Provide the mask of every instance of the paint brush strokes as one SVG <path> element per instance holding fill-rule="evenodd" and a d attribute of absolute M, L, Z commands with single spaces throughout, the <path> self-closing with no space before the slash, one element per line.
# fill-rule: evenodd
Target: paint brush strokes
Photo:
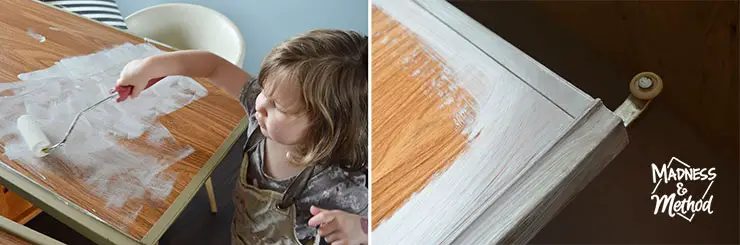
<path fill-rule="evenodd" d="M 148 44 L 133 45 L 129 43 L 89 55 L 64 59 L 47 69 L 18 75 L 21 81 L 10 83 L 0 83 L 0 143 L 5 155 L 42 179 L 46 179 L 47 173 L 69 175 L 62 178 L 79 179 L 91 187 L 75 186 L 69 188 L 91 188 L 93 193 L 107 201 L 107 207 L 131 211 L 141 210 L 141 200 L 163 200 L 168 197 L 177 176 L 161 173 L 168 167 L 193 153 L 194 148 L 177 142 L 165 127 L 157 121 L 157 117 L 173 112 L 206 95 L 208 91 L 193 79 L 182 77 L 167 77 L 142 93 L 140 97 L 119 103 L 108 101 L 82 115 L 66 144 L 45 158 L 33 157 L 16 128 L 16 118 L 24 114 L 32 115 L 51 142 L 58 142 L 66 132 L 75 115 L 84 108 L 107 96 L 109 91 L 115 84 L 120 72 L 128 61 L 158 54 L 163 52 Z M 87 210 L 93 214 L 96 210 Z M 50 185 L 51 181 L 44 183 Z"/>
<path fill-rule="evenodd" d="M 36 33 L 31 29 L 28 29 L 28 35 L 37 40 L 41 43 L 45 42 L 46 41 L 46 37 L 40 34 Z"/>
<path fill-rule="evenodd" d="M 410 1 L 376 0 L 373 4 L 390 17 L 387 21 L 397 21 L 411 32 L 374 33 L 382 45 L 394 45 L 395 41 L 408 42 L 413 39 L 400 39 L 399 37 L 415 36 L 424 48 L 425 56 L 436 57 L 434 62 L 444 64 L 444 70 L 435 78 L 424 77 L 428 69 L 413 71 L 408 78 L 397 77 L 397 83 L 408 83 L 422 79 L 428 82 L 425 94 L 443 97 L 443 103 L 434 106 L 445 108 L 447 104 L 468 105 L 473 112 L 459 111 L 451 116 L 457 126 L 464 128 L 459 132 L 469 139 L 465 150 L 456 156 L 452 164 L 411 197 L 386 220 L 373 231 L 373 241 L 382 244 L 453 244 L 468 226 L 474 223 L 493 203 L 507 201 L 498 199 L 536 162 L 537 155 L 545 151 L 567 128 L 574 119 L 553 104 L 512 73 L 416 4 Z M 381 74 L 390 73 L 391 67 L 374 62 L 373 79 L 383 78 Z M 415 180 L 399 176 L 386 181 L 399 186 L 407 186 Z M 377 155 L 375 142 L 383 141 L 373 134 L 373 180 L 375 185 Z M 399 58 L 408 64 L 418 63 L 418 54 Z M 457 91 L 463 89 L 467 97 L 455 96 L 444 91 Z M 435 162 L 421 162 L 415 169 L 424 169 Z M 384 196 L 397 195 L 397 191 L 385 191 L 376 195 Z M 373 87 L 373 97 L 382 96 L 381 89 Z M 441 128 L 433 128 L 434 132 L 424 132 L 417 135 L 435 135 Z M 397 166 L 411 163 L 391 160 Z M 417 155 L 416 159 L 428 159 L 428 155 Z M 443 146 L 449 142 L 437 142 Z M 420 108 L 431 105 L 416 105 Z M 373 196 L 377 192 L 374 185 Z M 377 208 L 373 205 L 373 215 Z M 380 104 L 373 103 L 374 108 Z"/>
<path fill-rule="evenodd" d="M 471 96 L 459 86 L 442 60 L 420 43 L 413 34 L 380 12 L 373 10 L 373 30 L 375 37 L 372 44 L 374 54 L 372 58 L 374 66 L 372 106 L 373 188 L 372 199 L 374 228 L 384 219 L 389 217 L 409 199 L 411 195 L 421 189 L 440 172 L 444 171 L 467 146 L 470 136 L 463 132 L 465 126 L 475 118 L 475 101 L 467 99 Z M 398 185 L 399 181 L 403 181 L 404 185 Z"/>

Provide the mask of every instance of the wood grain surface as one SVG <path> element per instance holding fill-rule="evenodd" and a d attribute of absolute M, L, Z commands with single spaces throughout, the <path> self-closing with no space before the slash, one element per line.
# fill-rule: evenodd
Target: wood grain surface
<path fill-rule="evenodd" d="M 424 47 L 409 31 L 378 8 L 372 8 L 372 30 L 375 35 L 372 42 L 372 69 L 373 73 L 372 88 L 372 150 L 373 154 L 372 173 L 372 224 L 375 229 L 382 220 L 389 218 L 415 192 L 421 190 L 433 175 L 448 166 L 465 149 L 468 138 L 454 122 L 456 111 L 461 105 L 439 108 L 445 102 L 442 97 L 427 92 L 431 86 L 430 81 L 441 76 L 443 64 L 438 59 L 423 51 Z M 418 70 L 426 71 L 420 76 L 411 76 Z M 443 81 L 439 87 L 446 88 L 448 81 Z M 404 61 L 405 57 L 415 57 L 413 61 Z M 458 91 L 460 96 L 466 96 L 463 91 Z"/>
<path fill-rule="evenodd" d="M 0 162 L 4 162 L 10 167 L 98 217 L 103 221 L 136 239 L 141 239 L 158 220 L 229 135 L 244 115 L 243 109 L 235 100 L 202 79 L 198 80 L 208 91 L 208 96 L 168 115 L 160 117 L 159 121 L 167 128 L 179 143 L 191 145 L 196 151 L 183 160 L 172 165 L 162 173 L 176 175 L 177 179 L 166 201 L 159 202 L 144 200 L 142 208 L 135 217 L 129 217 L 134 212 L 128 204 L 121 209 L 105 209 L 106 202 L 92 193 L 91 186 L 79 180 L 70 180 L 64 171 L 58 172 L 58 176 L 49 176 L 45 179 L 38 178 L 20 165 L 8 160 L 5 155 L 0 155 Z M 36 2 L 34 1 L 2 1 L 3 6 L 0 10 L 0 76 L 0 82 L 10 82 L 18 80 L 16 76 L 21 73 L 47 68 L 62 58 L 88 54 L 129 42 L 135 44 L 144 42 L 142 39 L 101 24 Z M 44 42 L 40 42 L 27 34 L 29 29 L 47 38 Z"/>
<path fill-rule="evenodd" d="M 29 245 L 32 244 L 25 240 L 7 232 L 0 232 L 0 244 L 15 245 Z"/>
<path fill-rule="evenodd" d="M 576 117 L 594 104 L 593 99 L 579 92 L 529 59 L 522 59 L 516 48 L 504 45 L 492 50 L 490 43 L 472 42 L 464 33 L 481 33 L 478 37 L 495 36 L 468 24 L 454 21 L 465 20 L 455 16 L 445 23 L 440 16 L 454 16 L 447 6 L 428 8 L 419 5 L 442 2 L 410 2 L 376 1 L 373 11 L 373 198 L 373 225 L 381 243 L 446 243 L 456 239 L 456 235 L 478 219 L 477 213 L 496 203 L 502 203 L 494 209 L 503 210 L 523 208 L 516 198 L 505 198 L 513 182 L 524 180 L 521 174 L 534 165 L 539 155 L 554 143 L 574 120 L 565 108 L 553 101 L 570 103 Z M 575 94 L 579 96 L 548 97 L 538 89 L 562 86 L 571 89 L 565 95 Z M 521 70 L 513 70 L 498 59 L 519 58 L 525 63 L 514 64 Z M 536 77 L 537 81 L 523 80 L 523 77 Z M 499 232 L 508 226 L 494 226 Z M 550 189 L 527 190 L 539 193 Z M 436 230 L 437 234 L 428 234 L 428 229 Z M 554 180 L 548 184 L 558 185 L 559 180 Z M 459 24 L 453 29 L 451 23 Z"/>
<path fill-rule="evenodd" d="M 20 224 L 24 224 L 37 215 L 42 211 L 21 197 L 4 186 L 0 186 L 0 191 L 3 191 L 0 194 L 0 215 Z"/>
<path fill-rule="evenodd" d="M 598 100 L 594 99 L 477 23 L 448 3 L 440 0 L 395 1 L 389 0 L 375 0 L 373 13 L 373 189 L 374 241 L 383 244 L 475 244 L 526 243 L 626 145 L 626 133 L 619 119 Z M 458 114 L 462 111 L 469 114 L 461 121 Z"/>

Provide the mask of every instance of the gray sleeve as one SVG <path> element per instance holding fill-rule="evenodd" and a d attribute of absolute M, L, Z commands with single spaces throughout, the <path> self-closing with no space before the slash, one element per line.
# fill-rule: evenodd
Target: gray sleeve
<path fill-rule="evenodd" d="M 367 176 L 350 174 L 347 179 L 334 187 L 336 191 L 330 205 L 326 205 L 331 209 L 337 209 L 362 216 L 367 216 L 369 207 L 368 188 L 363 184 Z"/>
<path fill-rule="evenodd" d="M 358 195 L 362 197 L 361 199 L 362 199 L 361 203 L 364 203 L 364 207 L 361 209 L 355 211 L 354 213 L 361 216 L 368 216 L 369 201 L 368 200 L 368 189 L 363 187 L 359 194 L 358 192 L 356 195 Z"/>
<path fill-rule="evenodd" d="M 246 111 L 248 115 L 254 114 L 255 110 L 255 102 L 258 95 L 260 94 L 261 90 L 257 77 L 254 77 L 247 81 L 240 91 L 239 100 L 242 105 Z"/>
<path fill-rule="evenodd" d="M 357 175 L 353 176 L 353 182 L 355 185 L 356 191 L 357 193 L 353 195 L 358 195 L 362 197 L 357 199 L 362 199 L 361 203 L 364 203 L 364 207 L 356 212 L 354 213 L 363 216 L 368 216 L 369 202 L 367 183 L 367 175 L 362 174 L 358 173 Z"/>

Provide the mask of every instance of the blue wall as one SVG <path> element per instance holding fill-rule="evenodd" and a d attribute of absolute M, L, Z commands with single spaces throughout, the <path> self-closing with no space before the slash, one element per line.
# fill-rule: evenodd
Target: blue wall
<path fill-rule="evenodd" d="M 281 42 L 297 34 L 313 29 L 328 28 L 354 30 L 367 35 L 368 31 L 368 0 L 188 0 L 182 1 L 160 0 L 116 0 L 124 17 L 140 9 L 161 4 L 179 2 L 196 4 L 211 8 L 227 16 L 238 26 L 246 42 L 246 51 L 243 69 L 253 74 L 256 74 L 264 56 L 275 46 Z"/>

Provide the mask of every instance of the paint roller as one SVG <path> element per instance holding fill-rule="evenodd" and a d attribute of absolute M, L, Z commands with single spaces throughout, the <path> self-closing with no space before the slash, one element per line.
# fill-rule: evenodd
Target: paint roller
<path fill-rule="evenodd" d="M 54 150 L 66 143 L 78 120 L 83 113 L 106 101 L 118 96 L 117 102 L 123 101 L 130 96 L 133 90 L 133 86 L 128 85 L 126 86 L 117 86 L 111 91 L 111 95 L 101 100 L 81 111 L 77 114 L 64 137 L 59 143 L 52 145 L 42 130 L 38 125 L 31 115 L 22 115 L 17 120 L 17 127 L 26 144 L 35 156 L 40 158 L 49 155 Z M 159 78 L 151 79 L 147 84 L 145 88 L 146 89 L 152 86 L 165 77 L 161 77 Z M 114 92 L 118 92 L 115 95 Z"/>
<path fill-rule="evenodd" d="M 39 126 L 35 122 L 31 115 L 23 115 L 17 118 L 17 127 L 24 140 L 26 144 L 36 157 L 43 157 L 49 154 L 44 150 L 51 146 L 51 144 L 49 140 Z"/>

